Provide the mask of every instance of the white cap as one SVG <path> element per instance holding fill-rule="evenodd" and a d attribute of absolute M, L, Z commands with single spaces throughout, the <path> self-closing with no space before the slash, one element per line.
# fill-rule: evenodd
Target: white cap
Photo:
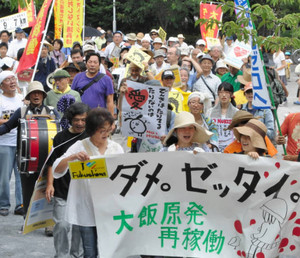
<path fill-rule="evenodd" d="M 150 44 L 151 40 L 150 36 L 144 36 L 141 41 L 141 42 L 146 41 L 148 41 Z"/>
<path fill-rule="evenodd" d="M 223 60 L 219 60 L 218 62 L 217 60 L 216 66 L 216 70 L 220 68 L 226 68 L 228 71 L 228 68 L 226 64 L 225 64 Z"/>
<path fill-rule="evenodd" d="M 196 43 L 196 45 L 202 45 L 206 46 L 206 42 L 202 39 L 199 39 Z"/>
<path fill-rule="evenodd" d="M 205 54 L 206 53 L 200 52 L 199 52 L 196 57 L 197 58 L 202 58 Z"/>
<path fill-rule="evenodd" d="M 88 44 L 87 44 L 83 46 L 83 53 L 87 51 L 91 51 L 91 50 L 95 51 L 95 49 L 92 45 Z"/>
<path fill-rule="evenodd" d="M 183 48 L 179 48 L 181 52 L 181 56 L 188 56 L 189 54 L 189 48 L 185 48 L 187 47 Z"/>
<path fill-rule="evenodd" d="M 154 43 L 152 44 L 157 43 L 163 44 L 162 41 L 160 37 L 156 37 L 153 42 Z"/>

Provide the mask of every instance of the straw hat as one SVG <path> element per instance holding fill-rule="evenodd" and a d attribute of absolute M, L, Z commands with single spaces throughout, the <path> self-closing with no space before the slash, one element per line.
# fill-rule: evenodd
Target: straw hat
<path fill-rule="evenodd" d="M 43 41 L 43 45 L 45 45 L 48 49 L 49 53 L 50 52 L 54 50 L 54 46 L 47 41 L 45 41 L 47 40 Z"/>
<path fill-rule="evenodd" d="M 44 99 L 45 98 L 47 97 L 47 93 L 45 91 L 43 86 L 41 82 L 37 81 L 31 81 L 33 82 L 29 83 L 28 90 L 27 94 L 25 98 L 26 100 L 30 100 L 30 94 L 34 91 L 39 91 L 43 92 Z"/>
<path fill-rule="evenodd" d="M 141 50 L 152 57 L 150 58 L 153 58 L 154 54 L 151 50 L 147 49 L 142 47 L 142 48 L 139 49 Z"/>
<path fill-rule="evenodd" d="M 129 40 L 136 41 L 137 39 L 137 37 L 135 33 L 128 33 L 130 34 L 126 34 L 127 39 Z"/>
<path fill-rule="evenodd" d="M 244 126 L 233 128 L 233 132 L 237 140 L 240 141 L 241 135 L 245 135 L 250 137 L 253 147 L 262 149 L 267 150 L 266 144 L 264 139 L 266 135 L 267 131 L 267 129 L 265 125 L 260 121 L 256 119 L 250 119 Z"/>
<path fill-rule="evenodd" d="M 246 85 L 249 81 L 250 83 L 252 79 L 251 78 L 251 69 L 249 68 L 247 69 L 243 72 L 243 75 L 239 75 L 237 76 L 237 80 L 242 84 Z"/>
<path fill-rule="evenodd" d="M 194 115 L 188 112 L 184 111 L 183 111 L 176 115 L 175 119 L 174 126 L 169 132 L 164 141 L 164 144 L 166 144 L 167 140 L 173 135 L 174 131 L 178 128 L 187 127 L 191 125 L 195 126 L 196 131 L 193 137 L 192 142 L 197 142 L 201 144 L 207 142 L 213 134 L 203 128 L 197 123 L 195 121 Z"/>
<path fill-rule="evenodd" d="M 254 116 L 250 113 L 244 110 L 238 110 L 234 115 L 232 119 L 232 121 L 230 125 L 224 130 L 231 130 L 238 125 L 244 122 L 244 123 L 249 121 L 250 119 L 254 119 Z"/>

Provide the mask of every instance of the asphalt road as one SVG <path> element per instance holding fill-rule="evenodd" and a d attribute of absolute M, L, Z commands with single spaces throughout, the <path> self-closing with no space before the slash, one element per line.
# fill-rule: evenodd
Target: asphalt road
<path fill-rule="evenodd" d="M 15 258 L 54 257 L 53 238 L 45 236 L 44 229 L 39 229 L 24 236 L 20 231 L 24 219 L 20 216 L 13 215 L 14 203 L 14 178 L 11 179 L 11 197 L 12 207 L 8 216 L 4 217 L 0 215 L 0 258 L 12 257 Z M 300 111 L 300 107 L 292 103 L 297 100 L 296 95 L 297 90 L 296 77 L 294 73 L 295 66 L 292 66 L 292 76 L 288 83 L 289 96 L 288 101 L 285 105 L 279 107 L 278 112 L 280 123 L 284 120 L 284 117 L 289 113 L 298 112 Z M 120 135 L 115 135 L 114 140 L 121 143 L 124 147 L 125 143 Z M 282 148 L 279 146 L 279 152 L 283 154 Z M 281 158 L 280 153 L 277 158 Z"/>

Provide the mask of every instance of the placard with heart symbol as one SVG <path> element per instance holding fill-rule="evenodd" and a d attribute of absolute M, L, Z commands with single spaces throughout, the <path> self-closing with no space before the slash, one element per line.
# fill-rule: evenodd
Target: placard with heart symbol
<path fill-rule="evenodd" d="M 128 92 L 125 96 L 127 101 L 131 108 L 132 109 L 139 110 L 137 109 L 142 109 L 141 107 L 147 102 L 148 98 L 149 95 L 147 90 L 146 89 L 140 90 L 138 89 L 136 90 L 130 87 L 128 88 Z"/>
<path fill-rule="evenodd" d="M 242 48 L 238 46 L 237 45 L 234 49 L 234 53 L 236 56 L 237 57 L 241 57 L 247 55 L 248 51 L 247 50 Z"/>

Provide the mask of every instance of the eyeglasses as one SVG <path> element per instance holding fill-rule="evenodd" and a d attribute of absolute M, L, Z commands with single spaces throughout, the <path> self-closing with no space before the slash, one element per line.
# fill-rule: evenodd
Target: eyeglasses
<path fill-rule="evenodd" d="M 4 80 L 3 81 L 7 83 L 9 82 L 13 82 L 16 81 L 16 77 L 12 76 L 14 77 L 7 78 Z"/>
<path fill-rule="evenodd" d="M 192 105 L 202 105 L 204 104 L 198 101 L 190 101 L 189 103 Z"/>
<path fill-rule="evenodd" d="M 112 127 L 111 127 L 107 129 L 103 129 L 105 128 L 99 130 L 99 134 L 103 135 L 103 134 L 107 133 L 107 134 L 111 133 L 112 129 Z"/>

